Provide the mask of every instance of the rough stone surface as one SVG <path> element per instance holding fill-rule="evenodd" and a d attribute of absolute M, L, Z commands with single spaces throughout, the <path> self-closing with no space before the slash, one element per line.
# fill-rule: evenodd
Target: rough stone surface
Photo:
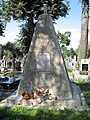
<path fill-rule="evenodd" d="M 37 24 L 35 30 L 32 40 L 32 42 L 27 56 L 26 63 L 24 68 L 23 79 L 21 82 L 20 87 L 18 91 L 19 95 L 20 94 L 24 91 L 28 91 L 30 93 L 40 87 L 47 88 L 48 88 L 52 96 L 57 96 L 61 98 L 72 98 L 72 95 L 70 83 L 65 66 L 65 65 L 58 41 L 55 31 L 50 15 L 46 14 L 48 15 L 42 15 L 40 16 Z"/>

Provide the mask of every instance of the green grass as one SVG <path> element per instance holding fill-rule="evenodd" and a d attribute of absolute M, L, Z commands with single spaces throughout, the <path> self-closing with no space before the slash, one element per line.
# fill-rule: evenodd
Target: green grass
<path fill-rule="evenodd" d="M 90 109 L 90 80 L 84 81 L 86 80 L 78 80 L 76 84 L 78 84 L 80 86 L 81 90 L 81 91 L 83 94 Z"/>
<path fill-rule="evenodd" d="M 31 109 L 22 107 L 18 107 L 18 106 L 14 108 L 0 108 L 0 119 L 3 120 L 89 120 L 90 118 L 90 111 L 76 111 L 74 110 L 70 111 L 72 110 L 67 110 L 67 109 L 63 111 L 64 110 L 53 110 L 55 109 L 51 110 L 43 109 L 44 110 L 38 109 L 39 110 L 35 109 Z"/>
<path fill-rule="evenodd" d="M 67 71 L 69 76 L 72 76 L 73 79 L 74 77 L 73 69 L 68 67 L 67 66 Z"/>
<path fill-rule="evenodd" d="M 0 107 L 0 120 L 90 120 L 90 110 L 89 111 L 83 110 L 85 111 L 71 110 L 66 109 L 64 110 L 59 110 L 51 109 L 53 110 L 42 109 L 44 110 L 38 109 L 33 109 L 17 106 L 16 107 L 10 108 Z M 90 82 L 79 80 L 78 80 L 76 84 L 78 84 L 80 86 L 81 90 L 83 93 L 85 97 L 87 103 L 90 109 L 90 83 Z"/>

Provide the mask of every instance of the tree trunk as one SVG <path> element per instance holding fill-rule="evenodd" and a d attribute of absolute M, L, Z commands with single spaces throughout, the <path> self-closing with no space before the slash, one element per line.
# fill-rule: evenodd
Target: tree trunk
<path fill-rule="evenodd" d="M 34 32 L 34 23 L 33 19 L 33 15 L 32 13 L 29 17 L 28 22 L 29 31 L 30 43 L 31 44 L 32 37 Z"/>
<path fill-rule="evenodd" d="M 31 42 L 34 31 L 34 25 L 33 16 L 34 15 L 30 14 L 28 20 L 27 19 L 28 29 L 27 38 L 26 45 L 27 43 L 26 47 L 26 51 L 25 49 L 26 53 L 27 53 L 29 49 Z"/>
<path fill-rule="evenodd" d="M 79 48 L 78 59 L 78 65 L 80 65 L 81 59 L 82 59 L 86 58 L 87 54 L 88 38 L 88 28 L 89 14 L 89 0 L 82 0 L 82 17 L 81 30 L 81 35 Z"/>

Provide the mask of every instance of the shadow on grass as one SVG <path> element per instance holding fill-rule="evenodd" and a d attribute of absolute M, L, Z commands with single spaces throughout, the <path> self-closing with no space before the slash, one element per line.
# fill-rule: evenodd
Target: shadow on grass
<path fill-rule="evenodd" d="M 12 108 L 7 108 L 3 107 L 5 108 L 0 107 L 0 120 L 90 120 L 90 110 L 88 111 L 83 111 L 67 110 L 68 109 L 62 110 L 53 110 L 55 109 L 51 110 L 43 109 L 44 110 L 38 109 L 31 109 L 23 107 L 17 106 Z M 85 82 L 87 83 L 83 82 L 85 83 L 81 82 L 83 83 L 76 83 L 80 86 L 81 90 L 83 93 L 85 97 L 87 103 L 90 109 L 90 82 Z"/>
<path fill-rule="evenodd" d="M 88 103 L 89 109 L 90 107 L 90 82 L 80 82 L 82 83 L 77 83 L 77 85 L 79 85 L 82 92 L 85 98 L 87 105 Z"/>
<path fill-rule="evenodd" d="M 81 83 L 77 83 L 80 87 L 82 91 L 90 91 L 90 82 L 85 82 Z"/>
<path fill-rule="evenodd" d="M 53 110 L 55 109 L 51 110 L 49 110 L 43 109 L 45 110 L 37 109 L 31 109 L 22 107 L 18 107 L 18 106 L 14 108 L 0 108 L 0 120 L 79 120 L 77 119 L 82 120 L 89 120 L 90 118 L 90 111 L 76 111 L 72 110 L 71 112 L 71 110 L 67 110 L 67 109 L 63 111 L 64 110 Z"/>

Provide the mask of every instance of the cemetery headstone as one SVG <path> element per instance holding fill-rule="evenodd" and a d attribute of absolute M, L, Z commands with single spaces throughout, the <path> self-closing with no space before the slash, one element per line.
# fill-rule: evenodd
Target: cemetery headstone
<path fill-rule="evenodd" d="M 7 65 L 7 56 L 4 55 L 3 58 L 3 62 L 5 68 Z"/>
<path fill-rule="evenodd" d="M 81 63 L 80 68 L 81 71 L 89 71 L 90 69 L 89 63 L 89 59 L 81 59 Z"/>
<path fill-rule="evenodd" d="M 53 24 L 50 15 L 47 14 L 46 5 L 45 7 L 44 14 L 40 16 L 36 26 L 29 51 L 27 55 L 26 62 L 24 67 L 23 76 L 23 80 L 22 80 L 18 90 L 19 95 L 20 94 L 22 94 L 22 92 L 27 91 L 31 94 L 33 90 L 34 91 L 38 88 L 42 87 L 44 88 L 48 88 L 53 97 L 57 96 L 57 97 L 62 99 L 63 98 L 68 98 L 68 99 L 72 98 L 72 94 L 69 77 L 68 76 L 63 58 L 58 41 Z"/>

